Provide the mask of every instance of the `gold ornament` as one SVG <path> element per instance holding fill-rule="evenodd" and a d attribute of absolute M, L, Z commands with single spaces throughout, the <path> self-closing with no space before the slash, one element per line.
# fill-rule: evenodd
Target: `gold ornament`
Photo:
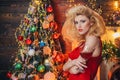
<path fill-rule="evenodd" d="M 49 71 L 50 72 L 47 72 L 44 76 L 44 80 L 57 80 L 55 78 L 55 74 Z"/>
<path fill-rule="evenodd" d="M 48 22 L 50 22 L 54 20 L 54 15 L 53 14 L 49 14 L 46 19 L 47 19 Z"/>
<path fill-rule="evenodd" d="M 50 47 L 46 46 L 44 47 L 43 48 L 43 53 L 47 55 L 50 55 L 51 54 L 51 50 Z"/>
<path fill-rule="evenodd" d="M 37 48 L 39 46 L 38 43 L 39 45 L 39 40 L 37 39 L 36 38 L 33 42 L 33 46 L 34 44 Z"/>
<path fill-rule="evenodd" d="M 37 22 L 39 21 L 37 17 L 35 17 L 34 20 L 35 24 L 39 23 Z"/>
<path fill-rule="evenodd" d="M 45 29 L 49 28 L 49 22 L 46 20 L 44 20 L 42 25 L 43 27 L 43 29 Z"/>
<path fill-rule="evenodd" d="M 34 80 L 39 80 L 39 78 L 40 80 L 39 75 L 36 74 L 34 77 Z"/>

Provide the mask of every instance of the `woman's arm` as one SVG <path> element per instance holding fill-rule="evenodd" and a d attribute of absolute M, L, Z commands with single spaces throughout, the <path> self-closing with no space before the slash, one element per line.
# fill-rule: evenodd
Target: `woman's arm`
<path fill-rule="evenodd" d="M 85 58 L 84 60 L 80 55 L 78 58 L 73 60 L 69 59 L 68 60 L 63 66 L 63 70 L 65 71 L 69 71 L 71 69 L 73 68 L 71 67 L 76 66 L 80 69 L 79 70 L 83 71 L 81 70 L 85 70 L 83 69 L 88 67 L 84 64 L 86 64 Z M 73 71 L 74 70 L 72 70 L 72 71 Z"/>
<path fill-rule="evenodd" d="M 72 60 L 69 58 L 67 62 L 63 65 L 63 70 L 65 71 L 69 71 L 69 70 L 73 65 Z"/>
<path fill-rule="evenodd" d="M 71 74 L 75 74 L 82 73 L 84 72 L 84 68 L 87 68 L 86 63 L 86 61 L 80 56 L 77 58 L 82 61 L 79 63 L 82 63 L 78 65 L 80 66 L 76 66 L 76 65 L 70 68 L 69 71 Z"/>

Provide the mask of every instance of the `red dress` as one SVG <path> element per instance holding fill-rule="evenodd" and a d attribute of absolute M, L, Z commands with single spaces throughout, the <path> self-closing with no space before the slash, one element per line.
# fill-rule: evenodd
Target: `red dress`
<path fill-rule="evenodd" d="M 86 68 L 84 73 L 79 73 L 79 74 L 71 74 L 69 75 L 69 80 L 94 80 L 94 78 L 97 72 L 97 70 L 102 58 L 101 56 L 101 53 L 100 54 L 98 57 L 91 57 L 87 60 L 86 65 L 87 65 L 87 68 Z M 71 60 L 76 59 L 79 55 L 82 55 L 80 53 L 82 51 L 82 48 L 80 48 L 80 46 L 74 49 L 72 52 L 69 54 L 69 57 Z M 101 46 L 101 52 L 102 52 L 102 46 Z M 102 44 L 101 44 L 102 45 Z M 88 56 L 89 56 L 89 55 Z"/>

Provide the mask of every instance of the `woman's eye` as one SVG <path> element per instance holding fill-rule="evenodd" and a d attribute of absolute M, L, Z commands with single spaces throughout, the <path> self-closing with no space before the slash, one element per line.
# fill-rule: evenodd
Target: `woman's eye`
<path fill-rule="evenodd" d="M 83 23 L 86 21 L 84 20 L 79 21 Z"/>

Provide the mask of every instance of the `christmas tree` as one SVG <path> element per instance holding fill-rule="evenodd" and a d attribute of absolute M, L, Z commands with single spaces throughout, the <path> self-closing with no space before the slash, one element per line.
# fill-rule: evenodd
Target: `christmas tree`
<path fill-rule="evenodd" d="M 8 77 L 13 80 L 52 80 L 66 80 L 65 74 L 62 70 L 62 67 L 65 61 L 64 60 L 64 54 L 62 53 L 61 46 L 59 40 L 60 34 L 58 31 L 58 26 L 54 19 L 54 15 L 50 0 L 32 0 L 29 5 L 28 11 L 23 20 L 21 20 L 21 22 L 19 26 L 16 30 L 15 35 L 18 45 L 18 51 L 14 62 L 12 68 L 7 74 Z"/>

